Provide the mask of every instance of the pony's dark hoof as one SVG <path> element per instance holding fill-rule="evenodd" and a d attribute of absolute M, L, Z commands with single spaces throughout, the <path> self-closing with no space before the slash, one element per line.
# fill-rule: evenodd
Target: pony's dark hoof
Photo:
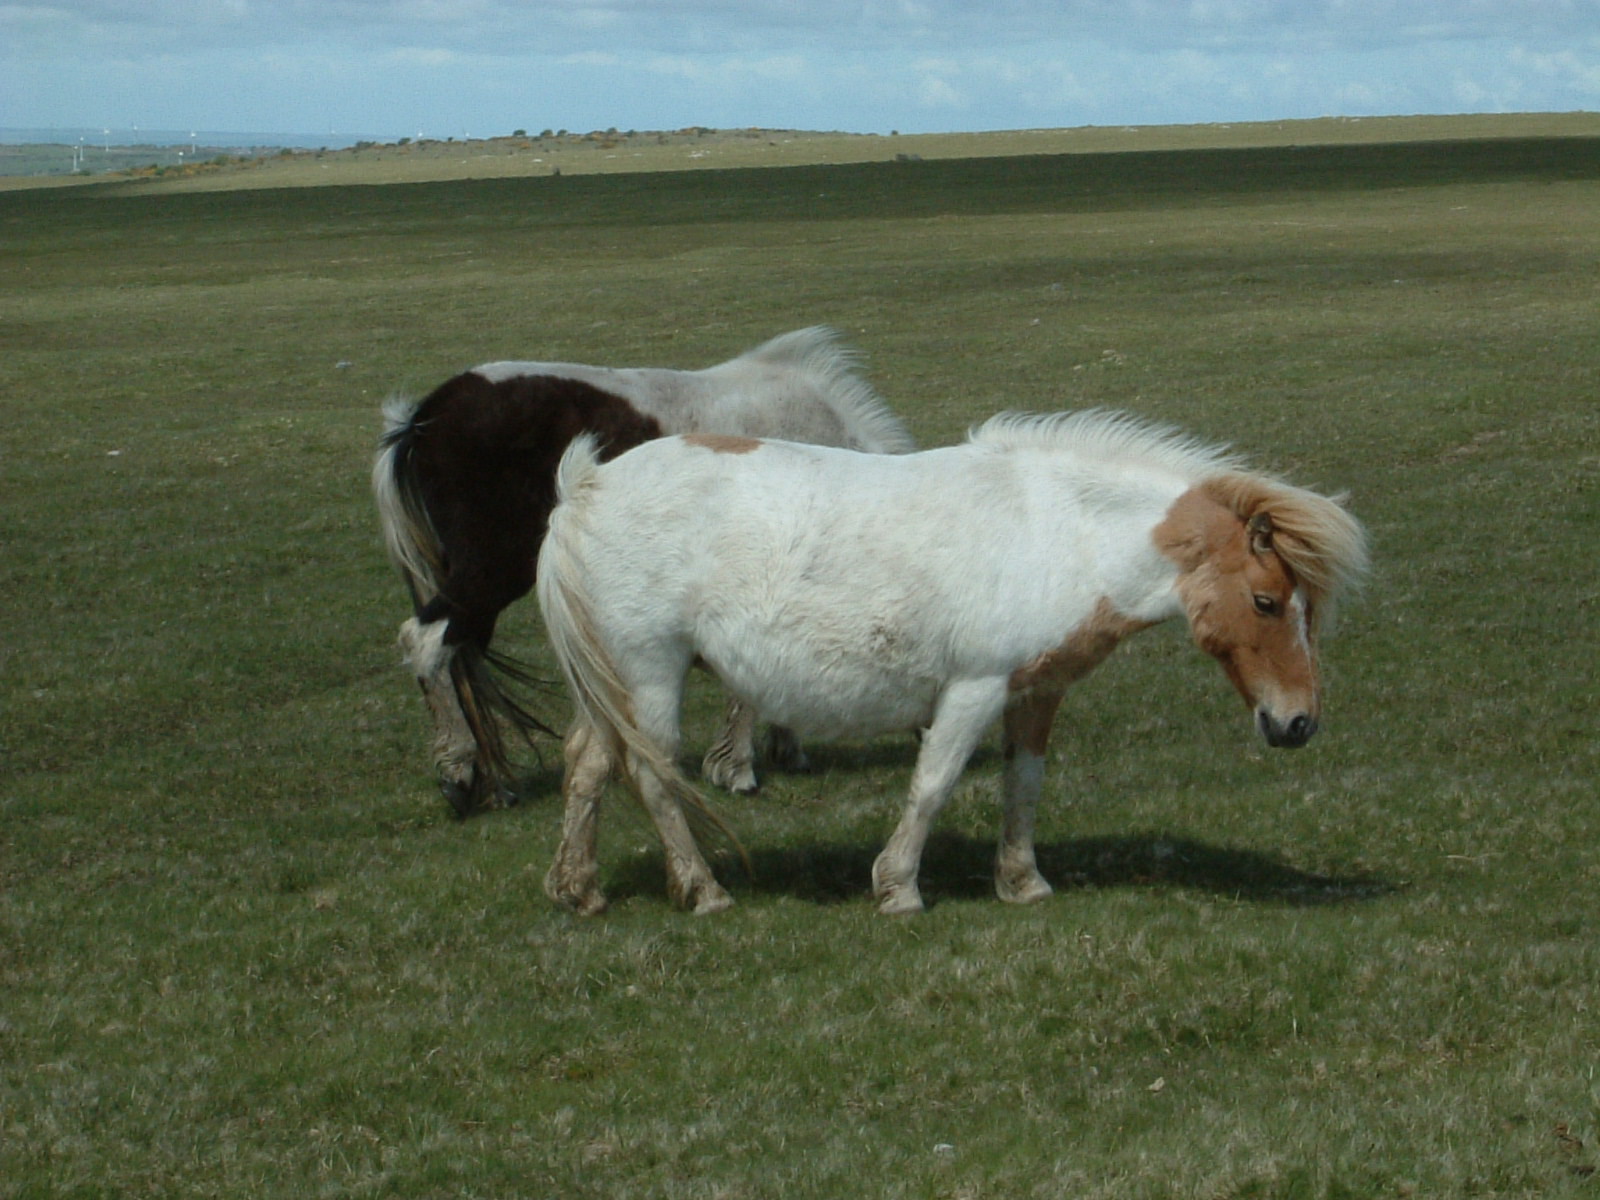
<path fill-rule="evenodd" d="M 441 780 L 439 786 L 442 793 L 457 818 L 464 819 L 481 812 L 507 809 L 517 806 L 521 800 L 519 794 L 507 786 L 490 784 L 482 781 L 480 777 L 475 777 L 471 783 Z"/>
<path fill-rule="evenodd" d="M 476 789 L 469 785 L 453 782 L 440 781 L 441 793 L 450 806 L 453 813 L 458 819 L 466 819 L 477 809 Z"/>
<path fill-rule="evenodd" d="M 516 807 L 520 802 L 520 795 L 513 790 L 502 785 L 493 788 L 483 800 L 483 808 L 490 810 L 501 810 Z"/>

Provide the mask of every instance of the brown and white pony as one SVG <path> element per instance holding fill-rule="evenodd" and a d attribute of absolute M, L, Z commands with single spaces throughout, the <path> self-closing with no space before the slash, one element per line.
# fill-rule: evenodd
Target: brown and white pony
<path fill-rule="evenodd" d="M 701 801 L 675 765 L 682 680 L 692 661 L 703 660 L 741 700 L 799 733 L 830 738 L 924 729 L 905 813 L 872 871 L 881 912 L 919 911 L 918 864 L 930 827 L 986 728 L 1004 721 L 1004 814 L 994 880 L 1002 900 L 1032 902 L 1051 892 L 1036 866 L 1032 832 L 1051 724 L 1064 692 L 1135 631 L 1180 615 L 1245 699 L 1268 745 L 1298 748 L 1315 733 L 1321 708 L 1316 651 L 1319 622 L 1366 565 L 1365 533 L 1338 502 L 1250 470 L 1230 455 L 1125 417 L 1091 413 L 993 417 L 957 446 L 890 458 L 780 442 L 690 436 L 652 441 L 603 466 L 590 439 L 576 440 L 557 470 L 559 498 L 539 560 L 538 596 L 551 642 L 579 708 L 568 742 L 563 839 L 545 885 L 552 898 L 586 914 L 605 908 L 595 855 L 599 794 L 618 761 L 661 835 L 673 899 L 703 913 L 732 903 L 701 856 L 683 812 Z"/>
<path fill-rule="evenodd" d="M 666 434 L 696 431 L 812 442 L 874 453 L 902 453 L 913 447 L 910 435 L 857 372 L 855 358 L 829 328 L 813 327 L 784 334 L 736 358 L 706 369 L 613 368 L 564 363 L 498 361 L 453 376 L 418 402 L 391 401 L 373 473 L 373 487 L 386 544 L 411 593 L 415 614 L 401 626 L 400 642 L 434 719 L 434 761 L 443 793 L 458 813 L 514 801 L 502 722 L 526 734 L 546 728 L 506 684 L 533 682 L 522 664 L 490 647 L 500 613 L 533 586 L 537 555 L 555 497 L 554 468 L 574 436 L 588 434 L 602 459 Z M 754 712 L 731 704 L 727 725 L 705 760 L 705 775 L 714 783 L 742 791 L 754 791 Z M 768 753 L 801 762 L 798 744 L 776 729 Z"/>

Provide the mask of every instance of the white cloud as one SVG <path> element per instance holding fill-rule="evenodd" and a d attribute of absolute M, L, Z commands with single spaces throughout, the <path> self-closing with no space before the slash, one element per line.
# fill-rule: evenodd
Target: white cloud
<path fill-rule="evenodd" d="M 388 52 L 384 57 L 390 62 L 403 67 L 419 67 L 433 69 L 439 69 L 464 65 L 465 57 L 453 50 L 442 48 L 403 47 Z"/>
<path fill-rule="evenodd" d="M 620 66 L 624 60 L 620 55 L 613 52 L 585 51 L 562 56 L 559 60 L 563 65 L 600 68 L 612 68 Z"/>
<path fill-rule="evenodd" d="M 947 78 L 936 75 L 926 75 L 918 82 L 917 93 L 919 102 L 924 108 L 941 109 L 960 109 L 966 106 L 968 100 Z"/>
<path fill-rule="evenodd" d="M 678 55 L 674 56 L 658 55 L 648 60 L 646 67 L 655 75 L 673 77 L 697 83 L 711 83 L 724 86 L 735 85 L 743 81 L 797 81 L 808 77 L 813 73 L 806 59 L 795 55 L 748 59 L 735 56 L 719 57 Z"/>
<path fill-rule="evenodd" d="M 1525 69 L 1537 76 L 1570 87 L 1575 91 L 1593 96 L 1600 96 L 1600 40 L 1596 40 L 1584 50 L 1569 49 L 1545 53 L 1535 52 L 1519 46 L 1512 51 L 1510 60 L 1513 67 Z"/>

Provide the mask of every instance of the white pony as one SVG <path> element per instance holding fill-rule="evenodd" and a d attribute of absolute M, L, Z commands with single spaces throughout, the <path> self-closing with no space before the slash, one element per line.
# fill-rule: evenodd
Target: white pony
<path fill-rule="evenodd" d="M 1300 747 L 1315 731 L 1320 709 L 1315 649 L 1319 618 L 1366 567 L 1365 533 L 1338 502 L 1246 469 L 1234 457 L 1125 417 L 1089 412 L 1039 417 L 998 415 L 959 445 L 896 458 L 750 439 L 690 435 L 648 443 L 604 466 L 580 438 L 557 469 L 559 499 L 539 561 L 537 592 L 553 647 L 579 707 L 566 747 L 565 832 L 545 888 L 554 899 L 587 914 L 603 909 L 594 842 L 600 792 L 617 760 L 659 830 L 673 899 L 702 913 L 731 904 L 694 842 L 681 805 L 700 802 L 676 766 L 682 681 L 691 663 L 702 659 L 737 697 L 801 733 L 834 738 L 924 729 L 905 814 L 872 869 L 881 912 L 920 911 L 917 870 L 929 828 L 986 728 L 1004 718 L 1004 813 L 994 881 L 1003 901 L 1036 901 L 1052 890 L 1036 868 L 1032 830 L 1049 730 L 1063 691 L 1138 629 L 1181 615 L 1253 709 L 1258 729 L 1271 746 Z"/>

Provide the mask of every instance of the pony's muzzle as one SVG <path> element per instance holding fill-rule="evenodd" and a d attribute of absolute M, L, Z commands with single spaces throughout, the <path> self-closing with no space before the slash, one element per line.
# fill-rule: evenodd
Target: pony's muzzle
<path fill-rule="evenodd" d="M 1264 708 L 1257 708 L 1256 715 L 1258 728 L 1268 745 L 1275 748 L 1298 748 L 1304 746 L 1316 732 L 1317 720 L 1308 713 L 1298 713 L 1282 722 Z"/>

